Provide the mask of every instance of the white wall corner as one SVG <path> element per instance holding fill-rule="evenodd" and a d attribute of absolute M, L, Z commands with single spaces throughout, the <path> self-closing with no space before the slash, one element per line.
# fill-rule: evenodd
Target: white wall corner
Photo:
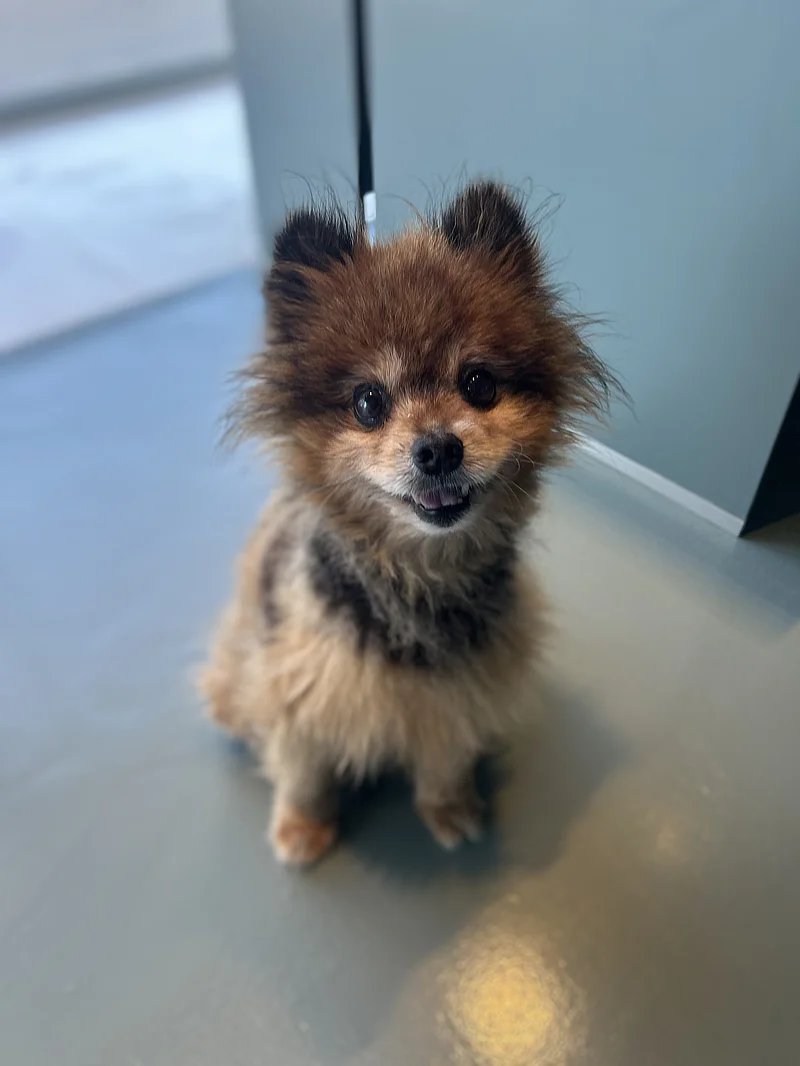
<path fill-rule="evenodd" d="M 579 447 L 585 454 L 623 474 L 716 526 L 732 536 L 737 537 L 740 533 L 744 524 L 743 520 L 696 494 L 588 436 L 581 435 L 579 439 Z"/>

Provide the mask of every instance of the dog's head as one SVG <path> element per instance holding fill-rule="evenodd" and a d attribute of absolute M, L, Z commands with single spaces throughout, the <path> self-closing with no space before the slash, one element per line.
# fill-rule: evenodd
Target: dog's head
<path fill-rule="evenodd" d="M 539 241 L 518 198 L 494 183 L 468 185 L 432 222 L 372 247 L 360 227 L 337 209 L 306 209 L 291 213 L 275 243 L 274 262 L 265 284 L 270 342 L 247 371 L 249 383 L 239 410 L 241 430 L 279 442 L 292 477 L 337 516 L 369 528 L 397 527 L 411 534 L 451 533 L 506 519 L 521 521 L 530 509 L 542 469 L 562 452 L 576 419 L 602 411 L 613 379 L 582 338 L 577 318 L 564 313 L 548 281 Z"/>

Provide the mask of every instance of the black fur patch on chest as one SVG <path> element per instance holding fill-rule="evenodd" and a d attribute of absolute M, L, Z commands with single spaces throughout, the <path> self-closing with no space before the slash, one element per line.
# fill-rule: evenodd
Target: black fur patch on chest
<path fill-rule="evenodd" d="M 481 649 L 489 643 L 495 627 L 512 602 L 515 553 L 512 545 L 504 546 L 489 563 L 474 571 L 457 590 L 444 590 L 435 597 L 410 596 L 407 591 L 381 573 L 355 564 L 328 534 L 317 534 L 310 544 L 310 578 L 313 589 L 331 615 L 339 616 L 352 626 L 359 650 L 375 649 L 391 662 L 420 669 L 445 668 L 459 658 Z"/>

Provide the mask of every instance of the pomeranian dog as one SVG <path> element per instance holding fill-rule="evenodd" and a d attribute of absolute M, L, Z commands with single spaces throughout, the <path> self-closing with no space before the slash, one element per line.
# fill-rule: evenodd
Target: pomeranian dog
<path fill-rule="evenodd" d="M 337 784 L 399 766 L 411 776 L 418 813 L 437 841 L 448 849 L 481 833 L 481 806 L 473 780 L 476 760 L 507 735 L 530 704 L 542 628 L 542 603 L 532 574 L 520 551 L 521 538 L 535 509 L 544 470 L 562 456 L 583 417 L 604 414 L 614 379 L 583 337 L 583 320 L 566 312 L 548 279 L 540 241 L 519 197 L 496 183 L 469 184 L 432 219 L 383 243 L 369 244 L 362 225 L 334 206 L 293 211 L 275 241 L 273 264 L 265 282 L 268 335 L 266 349 L 251 360 L 233 417 L 233 433 L 270 443 L 283 468 L 284 486 L 272 497 L 240 560 L 237 590 L 221 621 L 202 684 L 214 720 L 251 744 L 275 789 L 269 837 L 278 860 L 303 866 L 321 858 L 337 838 Z"/>

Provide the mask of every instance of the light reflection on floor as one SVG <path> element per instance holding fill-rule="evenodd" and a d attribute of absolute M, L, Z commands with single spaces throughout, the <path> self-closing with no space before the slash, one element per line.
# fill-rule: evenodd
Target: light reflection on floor
<path fill-rule="evenodd" d="M 445 986 L 441 1022 L 443 1039 L 452 1042 L 454 1061 L 463 1066 L 533 1066 L 540 1063 L 549 1066 L 562 1066 L 581 1046 L 584 1038 L 582 995 L 563 969 L 549 966 L 533 940 L 521 936 L 499 923 L 491 922 L 461 937 L 450 965 L 441 978 Z"/>

